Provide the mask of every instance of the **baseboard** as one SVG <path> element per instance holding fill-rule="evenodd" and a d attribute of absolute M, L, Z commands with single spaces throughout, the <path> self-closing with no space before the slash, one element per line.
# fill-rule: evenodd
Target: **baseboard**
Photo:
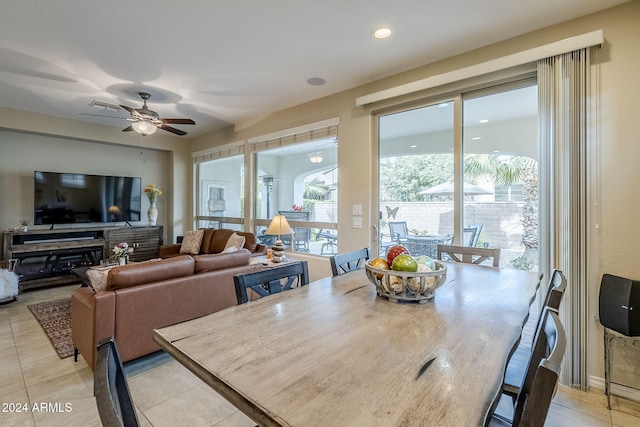
<path fill-rule="evenodd" d="M 636 402 L 640 402 L 640 389 L 639 389 L 621 384 L 611 382 L 611 395 L 621 397 Z M 591 387 L 602 390 L 604 394 L 605 386 L 605 380 L 602 378 L 593 376 L 589 376 L 589 387 Z"/>

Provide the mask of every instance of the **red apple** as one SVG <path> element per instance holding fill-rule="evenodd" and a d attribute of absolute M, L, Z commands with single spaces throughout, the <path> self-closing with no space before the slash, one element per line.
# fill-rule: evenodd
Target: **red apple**
<path fill-rule="evenodd" d="M 390 266 L 391 266 L 395 257 L 401 254 L 405 254 L 410 255 L 410 253 L 404 246 L 398 245 L 397 245 L 390 247 L 387 253 L 387 261 Z"/>

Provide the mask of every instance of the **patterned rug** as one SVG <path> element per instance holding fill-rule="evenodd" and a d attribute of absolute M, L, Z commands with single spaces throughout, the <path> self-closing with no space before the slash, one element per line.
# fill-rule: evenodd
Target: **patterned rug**
<path fill-rule="evenodd" d="M 30 305 L 28 307 L 47 335 L 60 358 L 66 358 L 73 355 L 74 347 L 71 337 L 71 321 L 70 298 L 64 298 L 57 300 Z"/>

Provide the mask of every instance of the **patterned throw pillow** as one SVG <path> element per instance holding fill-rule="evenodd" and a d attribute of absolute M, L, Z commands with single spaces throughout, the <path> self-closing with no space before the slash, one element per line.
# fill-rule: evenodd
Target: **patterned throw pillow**
<path fill-rule="evenodd" d="M 180 250 L 180 254 L 186 254 L 195 255 L 199 254 L 202 241 L 204 233 L 203 229 L 197 230 L 187 231 L 184 236 L 181 246 Z"/>
<path fill-rule="evenodd" d="M 91 286 L 95 292 L 100 292 L 105 291 L 108 273 L 112 268 L 116 267 L 116 265 L 112 266 L 102 267 L 92 267 L 86 270 L 86 274 L 89 280 Z"/>
<path fill-rule="evenodd" d="M 225 246 L 224 252 L 226 253 L 229 248 L 233 247 L 237 250 L 241 249 L 244 245 L 245 241 L 245 237 L 239 235 L 235 233 L 233 233 L 229 238 Z"/>

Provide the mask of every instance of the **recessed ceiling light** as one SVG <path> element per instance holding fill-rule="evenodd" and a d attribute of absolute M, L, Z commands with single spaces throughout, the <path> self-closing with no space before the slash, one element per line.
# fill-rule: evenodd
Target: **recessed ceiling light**
<path fill-rule="evenodd" d="M 497 153 L 501 152 L 499 151 L 501 150 L 495 150 L 492 152 Z"/>
<path fill-rule="evenodd" d="M 391 29 L 386 27 L 382 27 L 375 29 L 373 32 L 373 36 L 378 39 L 384 39 L 388 38 L 391 34 Z"/>
<path fill-rule="evenodd" d="M 417 145 L 411 145 L 410 148 L 417 148 Z"/>
<path fill-rule="evenodd" d="M 322 78 L 318 77 L 312 77 L 307 80 L 307 83 L 314 86 L 320 86 L 325 84 L 326 82 L 326 80 Z"/>
<path fill-rule="evenodd" d="M 471 138 L 471 139 L 475 141 L 475 140 L 479 140 L 482 138 L 478 136 L 476 136 Z"/>
<path fill-rule="evenodd" d="M 483 119 L 478 121 L 480 122 L 478 123 L 487 123 L 490 121 L 487 119 Z"/>
<path fill-rule="evenodd" d="M 445 102 L 443 103 L 441 103 L 437 104 L 437 108 L 445 108 L 449 106 L 449 103 Z"/>

